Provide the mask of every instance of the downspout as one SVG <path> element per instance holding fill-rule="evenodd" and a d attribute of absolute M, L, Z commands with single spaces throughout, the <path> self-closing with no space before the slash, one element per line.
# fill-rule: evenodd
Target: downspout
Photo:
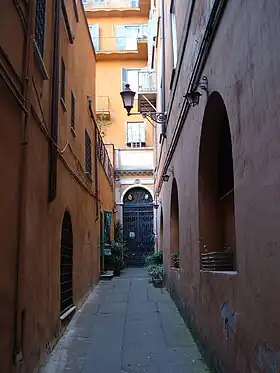
<path fill-rule="evenodd" d="M 53 11 L 54 23 L 53 46 L 52 77 L 52 91 L 51 114 L 51 136 L 54 142 L 50 142 L 49 147 L 49 202 L 52 202 L 56 197 L 57 173 L 57 150 L 55 146 L 57 142 L 58 138 L 58 112 L 59 90 L 59 73 L 60 51 L 60 20 L 61 0 L 55 0 L 54 13 Z"/>
<path fill-rule="evenodd" d="M 161 112 L 165 112 L 166 105 L 165 104 L 165 19 L 164 0 L 161 0 Z M 158 210 L 156 210 L 156 247 L 157 251 L 159 250 L 158 243 Z M 159 165 L 157 143 L 156 144 L 156 175 L 155 180 L 157 180 L 158 171 L 159 171 L 158 167 Z M 162 124 L 161 132 L 161 136 L 165 137 L 166 131 L 166 123 Z M 155 195 L 156 203 L 158 203 L 158 197 L 156 189 L 155 191 Z M 164 144 L 161 144 L 161 150 L 163 145 Z"/>
<path fill-rule="evenodd" d="M 24 49 L 25 53 L 22 64 L 23 68 L 22 81 L 23 79 L 23 95 L 25 102 L 25 108 L 27 109 L 24 113 L 21 138 L 21 153 L 19 169 L 19 181 L 18 204 L 18 217 L 17 232 L 18 240 L 17 244 L 16 263 L 15 299 L 14 322 L 13 358 L 16 365 L 23 360 L 23 343 L 25 323 L 25 312 L 21 307 L 22 294 L 21 290 L 23 274 L 23 249 L 24 245 L 25 219 L 26 189 L 27 154 L 27 147 L 28 143 L 27 130 L 30 108 L 29 94 L 31 81 L 30 76 L 30 56 L 32 52 L 33 40 L 33 34 L 32 30 L 34 9 L 31 3 L 28 5 L 27 26 L 24 44 Z"/>

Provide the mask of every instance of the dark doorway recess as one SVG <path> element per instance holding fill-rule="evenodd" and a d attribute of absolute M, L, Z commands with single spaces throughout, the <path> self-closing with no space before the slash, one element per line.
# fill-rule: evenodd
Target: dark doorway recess
<path fill-rule="evenodd" d="M 64 215 L 62 226 L 61 235 L 61 248 L 60 271 L 60 314 L 63 314 L 73 306 L 73 239 L 71 219 L 70 215 L 67 210 Z"/>
<path fill-rule="evenodd" d="M 225 105 L 221 95 L 217 92 L 213 92 L 210 96 L 207 103 L 203 119 L 202 129 L 200 143 L 199 166 L 198 184 L 199 188 L 199 224 L 200 236 L 201 270 L 222 271 L 231 271 L 236 269 L 235 219 L 234 196 L 234 175 L 231 134 L 228 117 Z"/>
<path fill-rule="evenodd" d="M 172 185 L 171 194 L 170 217 L 170 263 L 171 267 L 179 267 L 179 209 L 178 190 L 177 183 L 175 178 L 173 178 Z"/>
<path fill-rule="evenodd" d="M 143 266 L 145 257 L 148 254 L 154 251 L 153 218 L 154 218 L 153 211 L 153 200 L 150 192 L 143 188 L 139 187 L 132 188 L 125 195 L 123 201 L 123 219 L 124 237 L 127 243 L 128 247 L 126 262 L 126 266 Z"/>

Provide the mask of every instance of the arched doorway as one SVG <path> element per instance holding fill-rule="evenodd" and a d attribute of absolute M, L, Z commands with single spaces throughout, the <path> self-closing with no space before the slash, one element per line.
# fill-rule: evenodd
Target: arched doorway
<path fill-rule="evenodd" d="M 161 208 L 160 217 L 160 246 L 159 250 L 163 252 L 164 251 L 163 242 L 163 236 L 164 238 L 163 231 L 163 208 Z"/>
<path fill-rule="evenodd" d="M 178 191 L 176 179 L 174 177 L 172 184 L 171 196 L 170 215 L 170 263 L 172 267 L 174 267 L 178 268 L 180 264 L 179 259 L 179 208 Z"/>
<path fill-rule="evenodd" d="M 72 277 L 73 269 L 73 239 L 71 219 L 70 215 L 67 210 L 64 215 L 62 226 L 61 235 L 61 246 L 60 269 L 60 313 L 63 314 L 73 305 L 73 281 Z"/>
<path fill-rule="evenodd" d="M 232 142 L 228 117 L 225 105 L 221 95 L 217 92 L 213 92 L 209 97 L 204 113 L 200 143 L 198 184 L 199 190 L 199 219 L 201 262 L 201 266 L 203 270 L 234 270 L 236 266 L 235 251 L 235 220 L 234 197 L 234 178 L 232 148 Z"/>
<path fill-rule="evenodd" d="M 123 221 L 124 237 L 127 243 L 128 249 L 126 263 L 129 266 L 140 266 L 144 265 L 144 259 L 147 254 L 154 251 L 153 228 L 153 199 L 150 192 L 141 187 L 135 187 L 135 188 L 128 190 L 124 196 L 123 201 Z"/>

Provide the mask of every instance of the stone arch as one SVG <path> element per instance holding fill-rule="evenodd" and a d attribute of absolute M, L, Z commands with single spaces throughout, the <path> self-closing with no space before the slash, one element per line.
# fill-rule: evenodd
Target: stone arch
<path fill-rule="evenodd" d="M 123 192 L 121 196 L 121 200 L 122 204 L 124 201 L 124 197 L 128 191 L 132 189 L 141 187 L 142 188 L 147 190 L 151 195 L 154 200 L 154 196 L 153 191 L 146 186 L 141 184 L 133 184 L 135 185 L 128 186 Z"/>
<path fill-rule="evenodd" d="M 224 101 L 218 92 L 213 92 L 208 99 L 204 114 L 201 133 L 199 155 L 198 184 L 199 208 L 199 221 L 201 264 L 204 269 L 216 270 L 219 266 L 217 266 L 218 259 L 225 264 L 220 266 L 220 270 L 232 270 L 235 266 L 235 224 L 234 201 L 234 177 L 231 134 L 228 117 Z M 204 265 L 202 260 L 210 257 L 208 253 L 212 253 L 213 264 L 215 255 L 217 262 L 213 267 L 209 261 Z"/>

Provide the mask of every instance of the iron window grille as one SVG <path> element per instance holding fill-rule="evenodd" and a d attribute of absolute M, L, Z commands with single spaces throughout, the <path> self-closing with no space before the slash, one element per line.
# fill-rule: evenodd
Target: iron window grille
<path fill-rule="evenodd" d="M 92 175 L 92 159 L 91 148 L 92 146 L 90 137 L 86 129 L 85 132 L 85 168 L 86 174 L 91 175 Z"/>
<path fill-rule="evenodd" d="M 65 102 L 65 64 L 63 58 L 61 58 L 61 97 L 64 102 Z"/>
<path fill-rule="evenodd" d="M 43 57 L 44 49 L 45 29 L 45 16 L 46 4 L 46 0 L 37 0 L 36 3 L 35 27 L 35 40 L 39 51 L 42 57 Z"/>
<path fill-rule="evenodd" d="M 71 128 L 74 129 L 75 129 L 75 98 L 73 93 L 71 90 Z"/>

